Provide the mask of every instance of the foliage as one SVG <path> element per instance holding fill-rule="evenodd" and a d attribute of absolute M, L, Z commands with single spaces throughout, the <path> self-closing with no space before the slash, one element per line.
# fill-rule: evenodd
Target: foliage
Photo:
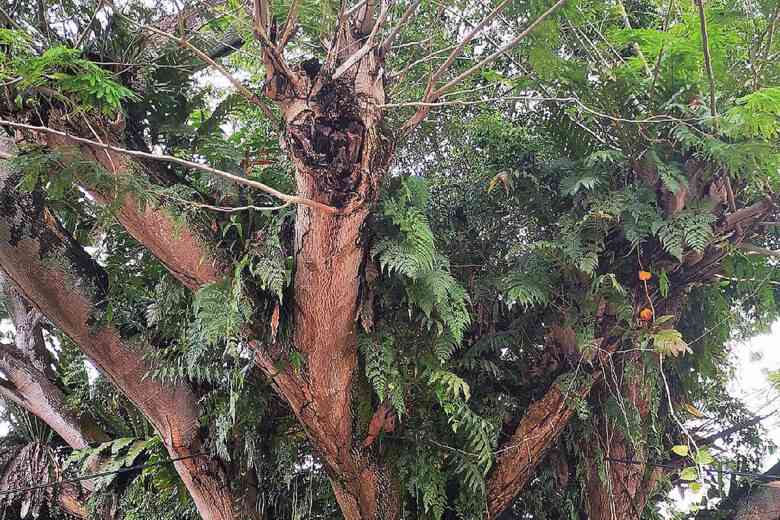
<path fill-rule="evenodd" d="M 392 141 L 396 161 L 379 185 L 359 242 L 367 250 L 360 267 L 353 394 L 353 447 L 359 451 L 373 414 L 390 408 L 395 425 L 360 453 L 397 478 L 403 518 L 484 518 L 486 485 L 504 444 L 533 404 L 557 387 L 574 415 L 505 518 L 585 518 L 593 488 L 606 482 L 605 428 L 632 457 L 665 462 L 685 458 L 679 477 L 727 494 L 729 486 L 695 467 L 713 461 L 687 444 L 686 430 L 700 427 L 702 436 L 741 424 L 751 411 L 728 394 L 732 344 L 767 330 L 779 314 L 777 259 L 740 250 L 740 241 L 776 251 L 780 245 L 776 206 L 757 221 L 726 230 L 729 214 L 777 196 L 780 185 L 780 38 L 771 36 L 778 3 L 705 2 L 714 91 L 702 51 L 701 19 L 692 4 L 670 6 L 666 0 L 577 1 L 548 18 L 517 46 L 438 100 L 427 120 L 405 140 L 394 132 L 417 108 L 429 75 L 477 21 L 484 6 L 421 3 L 387 52 L 382 134 Z M 77 147 L 54 147 L 36 135 L 37 146 L 24 146 L 10 163 L 19 189 L 45 199 L 48 210 L 108 274 L 94 326 L 113 324 L 125 341 L 151 344 L 149 378 L 191 387 L 198 398 L 203 448 L 218 458 L 238 496 L 255 486 L 257 506 L 267 518 L 339 518 L 328 470 L 293 413 L 253 363 L 257 347 L 278 353 L 278 368 L 309 378 L 306 356 L 295 348 L 295 267 L 301 219 L 320 217 L 305 207 L 274 208 L 269 195 L 176 164 L 136 163 L 121 181 Z M 0 27 L 0 113 L 3 119 L 53 125 L 90 138 L 111 138 L 129 148 L 188 158 L 295 194 L 295 139 L 277 129 L 258 107 L 211 77 L 184 46 L 139 33 L 139 26 L 168 21 L 166 8 L 130 1 L 120 9 L 90 1 L 50 3 L 44 14 L 70 23 L 49 24 L 33 1 L 18 0 L 19 16 Z M 57 382 L 71 411 L 95 424 L 110 440 L 74 452 L 48 431 L 34 441 L 51 469 L 67 458 L 69 473 L 126 468 L 143 463 L 162 464 L 99 479 L 91 503 L 94 514 L 115 498 L 124 519 L 196 519 L 192 502 L 148 421 L 106 377 L 95 373 L 72 340 L 45 323 Z M 227 275 L 192 292 L 116 221 L 126 194 L 190 230 Z M 171 30 L 205 51 L 223 47 L 216 59 L 258 96 L 270 82 L 250 15 L 237 1 L 213 6 L 204 23 Z M 305 57 L 324 62 L 339 8 L 337 1 L 271 2 L 277 34 L 297 4 L 300 26 L 288 49 L 296 68 Z M 441 81 L 451 79 L 488 57 L 550 2 L 512 2 L 465 47 Z M 740 471 L 755 470 L 771 448 L 758 425 L 731 435 L 717 462 Z M 670 499 L 671 482 L 663 481 L 642 514 L 653 519 Z M 15 418 L 5 442 L 18 452 L 24 424 Z M 397 23 L 409 3 L 391 4 L 386 16 Z M 83 187 L 116 197 L 105 206 Z"/>

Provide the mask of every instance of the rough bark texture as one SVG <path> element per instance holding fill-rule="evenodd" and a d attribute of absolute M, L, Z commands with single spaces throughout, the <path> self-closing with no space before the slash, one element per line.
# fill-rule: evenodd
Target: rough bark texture
<path fill-rule="evenodd" d="M 160 434 L 170 455 L 176 457 L 195 455 L 201 451 L 196 395 L 184 384 L 163 384 L 145 376 L 152 367 L 142 358 L 145 345 L 133 343 L 121 337 L 117 330 L 100 322 L 101 307 L 107 286 L 106 274 L 62 228 L 55 219 L 43 206 L 40 193 L 24 194 L 15 189 L 18 179 L 4 167 L 0 173 L 0 265 L 28 301 L 32 303 L 53 323 L 73 340 L 90 360 L 146 415 Z M 229 482 L 225 478 L 217 462 L 207 456 L 199 456 L 174 463 L 178 472 L 191 494 L 203 518 L 207 520 L 232 520 L 234 516 Z"/>
<path fill-rule="evenodd" d="M 533 476 L 535 469 L 553 445 L 575 412 L 570 400 L 586 398 L 592 387 L 594 379 L 601 376 L 597 374 L 588 377 L 575 388 L 560 388 L 556 383 L 549 389 L 542 399 L 531 404 L 512 435 L 500 449 L 487 483 L 487 519 L 495 518 L 509 507 Z"/>
<path fill-rule="evenodd" d="M 624 434 L 616 419 L 609 417 L 604 410 L 594 415 L 594 428 L 589 442 L 585 443 L 584 452 L 588 465 L 586 480 L 586 508 L 589 520 L 639 520 L 647 502 L 663 472 L 660 468 L 649 468 L 644 465 L 613 462 L 606 459 L 646 460 L 648 455 L 641 450 L 644 443 L 634 446 Z M 647 373 L 627 375 L 624 366 L 615 369 L 623 372 L 621 378 L 622 384 L 615 388 L 606 381 L 599 385 L 596 397 L 603 405 L 611 395 L 619 395 L 621 409 L 633 410 L 642 421 L 648 417 L 652 405 L 647 384 L 649 380 Z M 629 362 L 628 357 L 641 371 L 643 366 L 638 352 L 625 357 L 625 363 Z"/>
<path fill-rule="evenodd" d="M 762 484 L 755 487 L 748 493 L 738 505 L 735 513 L 734 520 L 780 520 L 780 481 L 775 481 Z"/>
<path fill-rule="evenodd" d="M 42 420 L 64 440 L 72 449 L 83 449 L 91 443 L 104 441 L 108 438 L 93 424 L 87 418 L 79 419 L 67 409 L 63 393 L 55 383 L 41 328 L 39 323 L 42 317 L 36 309 L 30 307 L 0 274 L 0 285 L 5 296 L 4 301 L 15 330 L 14 345 L 0 345 L 0 369 L 10 385 L 0 387 L 0 394 L 11 400 Z"/>
<path fill-rule="evenodd" d="M 220 273 L 215 260 L 207 253 L 203 243 L 190 228 L 176 223 L 164 209 L 150 205 L 142 205 L 135 195 L 127 190 L 111 191 L 94 185 L 87 179 L 80 179 L 83 186 L 102 204 L 114 204 L 116 218 L 128 232 L 134 238 L 156 256 L 181 283 L 193 290 L 219 279 Z M 55 149 L 77 148 L 85 157 L 91 157 L 107 172 L 117 179 L 120 186 L 127 176 L 143 175 L 143 166 L 127 157 L 107 150 L 102 150 L 79 144 L 58 136 L 46 136 L 47 145 Z M 108 135 L 103 138 L 110 143 Z"/>
<path fill-rule="evenodd" d="M 381 106 L 385 101 L 382 57 L 376 49 L 369 51 L 335 81 L 330 78 L 343 59 L 365 43 L 367 34 L 345 23 L 340 29 L 324 66 L 310 60 L 294 70 L 281 66 L 270 52 L 265 55 L 270 73 L 265 93 L 280 106 L 286 124 L 285 141 L 296 171 L 298 195 L 341 209 L 335 216 L 299 205 L 295 231 L 295 348 L 306 357 L 306 368 L 303 377 L 277 373 L 264 353 L 258 355 L 259 366 L 272 376 L 277 389 L 291 405 L 328 469 L 337 499 L 346 519 L 394 519 L 400 514 L 398 494 L 388 472 L 354 436 L 352 408 L 352 383 L 357 364 L 356 316 L 360 268 L 366 253 L 361 233 L 364 222 L 377 196 L 378 186 L 387 169 L 392 153 L 390 142 L 383 136 Z"/>

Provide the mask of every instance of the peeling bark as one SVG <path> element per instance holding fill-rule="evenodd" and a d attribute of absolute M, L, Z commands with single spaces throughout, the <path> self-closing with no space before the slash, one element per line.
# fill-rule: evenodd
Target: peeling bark
<path fill-rule="evenodd" d="M 0 173 L 0 264 L 28 301 L 77 344 L 82 351 L 148 418 L 159 433 L 171 457 L 184 457 L 199 454 L 202 449 L 196 396 L 186 384 L 163 384 L 145 376 L 152 368 L 143 356 L 146 345 L 133 343 L 121 337 L 117 329 L 99 322 L 108 278 L 100 267 L 65 231 L 43 206 L 41 193 L 25 194 L 15 190 L 17 180 L 12 173 L 3 168 Z M 205 520 L 231 520 L 235 518 L 229 483 L 217 461 L 204 455 L 174 463 L 178 472 Z"/>

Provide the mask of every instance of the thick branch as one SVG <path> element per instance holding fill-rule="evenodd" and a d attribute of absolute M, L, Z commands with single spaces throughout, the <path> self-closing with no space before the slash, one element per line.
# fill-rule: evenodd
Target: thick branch
<path fill-rule="evenodd" d="M 487 482 L 487 500 L 488 510 L 486 518 L 493 519 L 509 507 L 515 498 L 533 476 L 536 468 L 548 451 L 553 446 L 575 412 L 569 400 L 582 399 L 588 395 L 594 382 L 601 375 L 597 373 L 575 388 L 560 388 L 555 384 L 550 388 L 542 399 L 531 404 L 510 438 L 500 450 L 496 462 Z"/>
<path fill-rule="evenodd" d="M 40 326 L 40 316 L 38 311 L 29 307 L 9 284 L 4 275 L 0 274 L 0 292 L 5 292 L 5 305 L 15 329 L 14 344 L 0 345 L 0 370 L 7 378 L 13 389 L 6 388 L 5 394 L 18 404 L 43 421 L 53 430 L 73 449 L 82 449 L 95 442 L 108 440 L 106 436 L 87 418 L 80 420 L 68 410 L 63 393 L 54 381 L 54 375 L 50 369 L 50 362 Z"/>
<path fill-rule="evenodd" d="M 21 193 L 16 188 L 19 177 L 3 167 L 0 171 L 0 193 L 3 203 L 0 214 L 0 265 L 28 300 L 32 303 L 56 326 L 73 340 L 87 357 L 139 408 L 155 427 L 172 457 L 192 455 L 202 451 L 196 395 L 186 384 L 164 384 L 146 376 L 152 367 L 144 356 L 149 346 L 122 337 L 114 327 L 99 322 L 106 295 L 107 277 L 102 269 L 60 225 L 42 205 L 42 195 Z M 234 520 L 229 484 L 217 463 L 204 456 L 176 462 L 176 468 L 205 520 Z"/>

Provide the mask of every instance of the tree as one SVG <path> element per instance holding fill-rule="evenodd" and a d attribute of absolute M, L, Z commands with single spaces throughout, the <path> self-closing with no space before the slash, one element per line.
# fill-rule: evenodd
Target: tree
<path fill-rule="evenodd" d="M 149 482 L 149 472 L 112 484 L 129 512 L 144 507 L 131 498 L 149 484 L 169 498 L 180 481 L 203 519 L 261 518 L 296 507 L 274 475 L 319 487 L 307 502 L 321 514 L 358 518 L 397 518 L 409 514 L 476 517 L 550 510 L 597 519 L 641 517 L 670 476 L 643 463 L 677 456 L 688 479 L 708 457 L 680 416 L 686 410 L 714 413 L 728 402 L 723 389 L 731 327 L 747 337 L 775 319 L 780 92 L 777 87 L 776 2 L 747 6 L 630 2 L 502 2 L 446 6 L 425 2 L 311 2 L 197 3 L 171 13 L 134 4 L 78 2 L 47 5 L 18 0 L 1 11 L 4 90 L 0 122 L 12 139 L 2 149 L 0 265 L 11 283 L 6 304 L 15 326 L 15 346 L 4 347 L 3 394 L 39 418 L 90 463 L 113 468 L 168 452 L 178 474 Z M 90 415 L 58 405 L 77 391 L 66 380 L 84 365 L 63 366 L 50 352 L 71 343 L 99 370 L 128 411 L 123 424 L 88 428 Z M 131 424 L 136 410 L 155 431 L 96 444 Z M 733 406 L 713 422 L 723 429 L 745 421 L 744 408 Z M 197 80 L 205 68 L 221 76 L 231 91 L 219 92 Z"/>

